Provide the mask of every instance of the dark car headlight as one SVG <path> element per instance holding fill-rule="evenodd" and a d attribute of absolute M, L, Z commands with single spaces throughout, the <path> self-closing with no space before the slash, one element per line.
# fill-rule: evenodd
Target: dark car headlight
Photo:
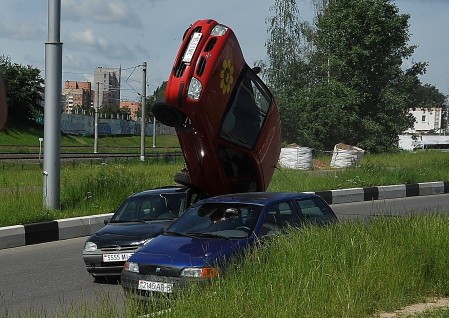
<path fill-rule="evenodd" d="M 93 252 L 97 250 L 97 245 L 95 243 L 88 241 L 85 243 L 84 250 L 84 251 L 89 252 Z"/>

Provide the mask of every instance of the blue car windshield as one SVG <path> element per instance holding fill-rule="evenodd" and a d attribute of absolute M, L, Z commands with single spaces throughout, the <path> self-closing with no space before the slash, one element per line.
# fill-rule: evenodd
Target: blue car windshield
<path fill-rule="evenodd" d="M 260 215 L 262 207 L 257 205 L 237 204 L 226 204 L 207 203 L 199 205 L 193 206 L 183 213 L 179 219 L 167 229 L 167 233 L 182 233 L 190 235 L 207 233 L 215 235 L 219 235 L 225 237 L 244 237 L 248 236 L 252 233 Z"/>

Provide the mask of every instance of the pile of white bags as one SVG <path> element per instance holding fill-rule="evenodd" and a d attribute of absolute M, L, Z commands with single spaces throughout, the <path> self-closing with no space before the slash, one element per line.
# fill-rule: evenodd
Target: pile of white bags
<path fill-rule="evenodd" d="M 342 168 L 351 166 L 356 165 L 354 166 L 359 166 L 360 162 L 364 155 L 364 150 L 360 148 L 353 146 L 342 144 L 337 144 L 334 148 L 333 154 L 330 165 L 335 168 Z"/>
<path fill-rule="evenodd" d="M 281 148 L 281 151 L 279 159 L 279 163 L 281 167 L 296 169 L 307 170 L 312 170 L 313 166 L 312 149 L 307 147 L 300 147 L 296 145 L 290 145 L 286 148 Z"/>

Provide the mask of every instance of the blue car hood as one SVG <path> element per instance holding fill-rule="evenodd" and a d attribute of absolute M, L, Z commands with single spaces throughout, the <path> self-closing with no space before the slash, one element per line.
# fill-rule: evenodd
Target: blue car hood
<path fill-rule="evenodd" d="M 123 246 L 142 241 L 148 238 L 155 237 L 163 232 L 173 221 L 171 220 L 164 221 L 140 222 L 116 223 L 110 223 L 105 226 L 92 235 L 87 241 L 95 242 L 99 247 L 120 245 L 118 246 Z"/>
<path fill-rule="evenodd" d="M 252 242 L 248 239 L 233 239 L 201 238 L 182 237 L 166 235 L 161 235 L 139 249 L 129 260 L 141 264 L 149 264 L 156 265 L 175 266 L 179 267 L 213 265 L 219 260 L 226 259 L 233 255 Z"/>

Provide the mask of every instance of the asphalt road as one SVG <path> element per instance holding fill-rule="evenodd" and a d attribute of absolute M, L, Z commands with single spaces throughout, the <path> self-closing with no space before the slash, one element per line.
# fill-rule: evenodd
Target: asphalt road
<path fill-rule="evenodd" d="M 0 250 L 0 266 L 1 270 L 0 279 L 0 317 L 7 312 L 13 317 L 31 311 L 35 313 L 43 310 L 52 315 L 59 312 L 68 310 L 71 305 L 94 304 L 107 297 L 121 303 L 123 299 L 123 292 L 121 286 L 117 283 L 95 283 L 93 278 L 87 272 L 82 257 L 82 250 L 86 237 L 72 239 Z"/>
<path fill-rule="evenodd" d="M 0 316 L 8 313 L 13 317 L 32 311 L 36 313 L 44 311 L 53 314 L 66 310 L 72 305 L 94 304 L 105 298 L 111 299 L 119 304 L 124 301 L 123 291 L 118 283 L 96 283 L 85 269 L 82 257 L 82 250 L 86 237 L 0 250 Z M 402 216 L 412 213 L 433 213 L 437 212 L 449 214 L 449 194 L 395 199 L 383 201 L 363 202 L 332 205 L 333 209 L 341 220 L 363 219 L 378 215 L 398 215 Z"/>

